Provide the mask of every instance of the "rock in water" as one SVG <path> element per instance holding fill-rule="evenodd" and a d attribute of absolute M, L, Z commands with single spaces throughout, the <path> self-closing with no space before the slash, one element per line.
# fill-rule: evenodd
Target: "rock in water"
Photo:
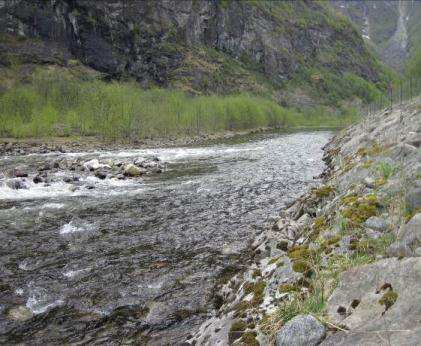
<path fill-rule="evenodd" d="M 6 182 L 6 186 L 7 186 L 12 189 L 15 190 L 23 189 L 27 189 L 29 187 L 25 184 L 27 183 L 23 180 L 18 178 L 17 179 L 13 179 Z"/>
<path fill-rule="evenodd" d="M 314 317 L 310 315 L 299 315 L 294 318 L 285 324 L 280 331 L 279 330 L 276 336 L 276 346 L 307 346 L 318 345 L 325 338 L 326 332 L 325 327 Z"/>
<path fill-rule="evenodd" d="M 124 168 L 124 175 L 132 177 L 136 177 L 141 175 L 141 171 L 140 168 L 133 164 L 127 164 Z"/>
<path fill-rule="evenodd" d="M 84 165 L 85 169 L 92 171 L 98 169 L 102 167 L 102 166 L 97 159 L 92 159 L 92 160 L 85 162 Z"/>

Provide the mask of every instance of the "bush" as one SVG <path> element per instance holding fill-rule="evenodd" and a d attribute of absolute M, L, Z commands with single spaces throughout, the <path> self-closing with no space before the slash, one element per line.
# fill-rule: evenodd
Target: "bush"
<path fill-rule="evenodd" d="M 74 135 L 87 136 L 98 136 L 115 139 L 120 138 L 131 140 L 136 139 L 163 137 L 190 136 L 202 133 L 215 133 L 229 130 L 238 131 L 262 127 L 280 128 L 302 126 L 318 127 L 323 126 L 344 126 L 356 119 L 357 115 L 355 111 L 332 114 L 323 108 L 314 109 L 305 114 L 291 109 L 285 109 L 270 99 L 248 94 L 240 94 L 224 96 L 192 96 L 180 91 L 157 89 L 142 90 L 136 83 L 106 82 L 92 78 L 83 79 L 75 78 L 69 73 L 48 70 L 35 73 L 29 83 L 16 86 L 0 95 L 0 136 L 19 137 L 68 136 Z"/>

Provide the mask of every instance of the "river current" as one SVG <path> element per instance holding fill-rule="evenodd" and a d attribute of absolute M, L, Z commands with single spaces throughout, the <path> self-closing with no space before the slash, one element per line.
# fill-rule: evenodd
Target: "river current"
<path fill-rule="evenodd" d="M 94 158 L 118 160 L 156 155 L 166 164 L 165 172 L 140 179 L 117 180 L 86 177 L 95 188 L 71 190 L 68 183 L 58 179 L 48 186 L 30 183 L 27 189 L 13 190 L 0 180 L 0 344 L 141 344 L 147 343 L 161 345 L 182 343 L 218 306 L 217 287 L 225 278 L 245 268 L 250 262 L 250 244 L 254 237 L 268 227 L 285 206 L 315 183 L 314 177 L 323 172 L 322 147 L 332 135 L 328 132 L 302 132 L 256 135 L 205 146 L 176 148 L 78 153 L 37 154 L 0 158 L 0 171 L 24 164 L 30 168 L 63 157 L 90 160 Z M 56 172 L 57 177 L 67 172 Z M 21 311 L 23 316 L 10 311 Z"/>

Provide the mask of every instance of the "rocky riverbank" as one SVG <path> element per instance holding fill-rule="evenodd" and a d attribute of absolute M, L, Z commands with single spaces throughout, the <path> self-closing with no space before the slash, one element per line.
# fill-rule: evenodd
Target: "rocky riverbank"
<path fill-rule="evenodd" d="M 276 128 L 269 128 L 263 127 L 250 130 L 240 131 L 228 131 L 220 133 L 195 135 L 187 137 L 182 137 L 149 139 L 126 141 L 123 139 L 107 140 L 94 137 L 80 137 L 75 138 L 71 137 L 40 138 L 26 139 L 0 138 L 0 155 L 5 155 L 12 156 L 34 154 L 59 153 L 85 152 L 119 150 L 128 150 L 154 148 L 166 148 L 199 145 L 211 144 L 216 141 L 227 140 L 248 135 L 274 131 Z"/>
<path fill-rule="evenodd" d="M 327 168 L 323 175 L 324 184 L 308 192 L 287 209 L 272 228 L 261 234 L 252 245 L 254 253 L 254 263 L 246 272 L 238 274 L 221 287 L 219 299 L 220 307 L 211 319 L 205 322 L 197 333 L 188 340 L 189 344 L 204 345 L 268 345 L 365 345 L 369 344 L 390 345 L 414 345 L 421 343 L 421 307 L 418 303 L 421 297 L 421 100 L 383 111 L 341 132 L 324 149 Z"/>

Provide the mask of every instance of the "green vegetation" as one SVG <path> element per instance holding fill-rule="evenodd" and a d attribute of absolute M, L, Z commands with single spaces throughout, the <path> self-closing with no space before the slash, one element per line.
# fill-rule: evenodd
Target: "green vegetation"
<path fill-rule="evenodd" d="M 179 91 L 157 89 L 143 90 L 136 83 L 118 82 L 107 83 L 94 77 L 76 78 L 70 73 L 65 71 L 46 70 L 35 72 L 27 83 L 22 82 L 0 94 L 0 136 L 25 138 L 30 137 L 69 136 L 100 136 L 105 138 L 134 140 L 139 139 L 198 135 L 204 133 L 216 133 L 226 131 L 238 131 L 262 127 L 282 128 L 303 126 L 316 127 L 334 127 L 346 125 L 358 118 L 356 111 L 347 111 L 342 114 L 329 114 L 323 107 L 304 114 L 292 109 L 285 109 L 268 98 L 246 94 L 241 94 L 222 96 L 195 96 Z"/>
<path fill-rule="evenodd" d="M 410 60 L 409 60 L 407 69 L 410 76 L 418 78 L 421 78 L 421 48 L 414 52 L 414 53 Z"/>

